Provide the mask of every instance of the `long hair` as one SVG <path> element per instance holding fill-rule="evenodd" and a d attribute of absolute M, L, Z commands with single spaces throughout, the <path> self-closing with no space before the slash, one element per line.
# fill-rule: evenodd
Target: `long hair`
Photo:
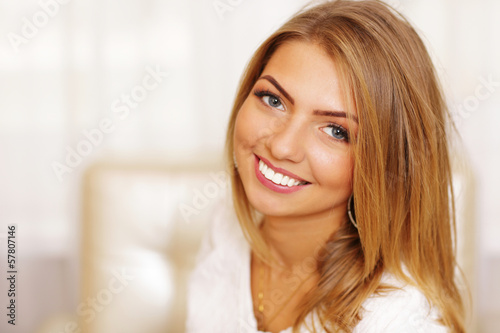
<path fill-rule="evenodd" d="M 358 228 L 354 228 L 348 221 L 330 237 L 316 263 L 320 277 L 319 285 L 309 294 L 294 325 L 294 333 L 310 312 L 315 311 L 320 314 L 321 322 L 326 331 L 351 331 L 361 319 L 363 303 L 370 295 L 384 291 L 380 281 L 383 272 L 389 272 L 401 280 L 416 286 L 440 312 L 440 321 L 453 332 L 464 332 L 463 304 L 456 282 L 456 265 L 453 238 L 455 231 L 455 219 L 451 169 L 447 138 L 449 115 L 433 64 L 421 39 L 408 22 L 391 8 L 379 1 L 353 1 L 339 0 L 327 2 L 301 10 L 266 40 L 256 51 L 248 65 L 241 80 L 228 126 L 226 156 L 231 177 L 235 210 L 244 233 L 256 254 L 262 258 L 269 258 L 269 250 L 258 230 L 257 213 L 248 200 L 233 160 L 235 120 L 239 110 L 274 52 L 286 41 L 300 41 L 319 45 L 329 54 L 336 65 L 345 91 L 348 109 L 357 111 L 359 124 L 357 137 L 352 143 L 354 158 L 353 185 L 354 207 Z"/>

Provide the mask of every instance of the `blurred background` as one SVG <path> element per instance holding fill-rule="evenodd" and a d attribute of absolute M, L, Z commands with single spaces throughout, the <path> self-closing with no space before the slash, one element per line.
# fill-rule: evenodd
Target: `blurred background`
<path fill-rule="evenodd" d="M 85 332 L 184 332 L 186 282 L 207 220 L 219 200 L 225 199 L 227 182 L 222 165 L 225 128 L 238 80 L 248 59 L 259 44 L 307 1 L 301 0 L 98 0 L 0 0 L 0 274 L 0 332 L 52 333 Z M 389 0 L 390 4 L 406 15 L 424 37 L 442 79 L 460 137 L 454 141 L 455 177 L 459 215 L 459 257 L 470 283 L 473 301 L 470 332 L 497 332 L 500 325 L 500 217 L 500 61 L 500 0 Z M 16 326 L 8 325 L 7 226 L 16 225 Z"/>

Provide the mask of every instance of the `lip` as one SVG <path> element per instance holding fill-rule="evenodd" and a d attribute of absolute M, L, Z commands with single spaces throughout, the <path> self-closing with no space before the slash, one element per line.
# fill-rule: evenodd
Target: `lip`
<path fill-rule="evenodd" d="M 276 172 L 282 173 L 283 175 L 288 176 L 295 179 L 299 181 L 307 182 L 306 180 L 284 169 L 276 167 L 266 159 L 260 156 L 256 155 L 255 155 L 257 159 L 259 159 L 269 166 Z"/>
<path fill-rule="evenodd" d="M 300 181 L 306 181 L 301 178 L 297 176 L 290 172 L 283 169 L 274 167 L 269 161 L 259 156 L 255 155 L 255 161 L 254 166 L 257 179 L 265 186 L 270 189 L 276 192 L 286 194 L 295 192 L 306 188 L 309 184 L 302 185 L 298 186 L 294 186 L 290 187 L 285 185 L 279 185 L 266 178 L 262 174 L 259 170 L 259 159 L 260 159 L 269 166 L 275 171 L 283 174 L 284 175 L 288 176 Z"/>

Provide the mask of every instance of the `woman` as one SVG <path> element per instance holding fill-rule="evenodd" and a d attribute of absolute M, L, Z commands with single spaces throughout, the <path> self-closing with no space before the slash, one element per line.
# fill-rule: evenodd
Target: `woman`
<path fill-rule="evenodd" d="M 455 280 L 455 259 L 452 243 L 454 225 L 453 196 L 446 126 L 448 115 L 432 63 L 422 42 L 408 22 L 380 1 L 340 1 L 322 3 L 299 12 L 263 43 L 253 56 L 243 76 L 232 111 L 227 134 L 227 156 L 231 176 L 235 216 L 224 214 L 217 218 L 202 246 L 197 268 L 191 280 L 188 332 L 398 332 L 464 332 L 463 305 Z"/>

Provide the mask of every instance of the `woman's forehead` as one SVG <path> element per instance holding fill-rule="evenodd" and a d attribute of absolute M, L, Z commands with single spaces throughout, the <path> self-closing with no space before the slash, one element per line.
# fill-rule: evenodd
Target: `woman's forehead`
<path fill-rule="evenodd" d="M 337 67 L 332 57 L 318 44 L 304 41 L 291 41 L 283 44 L 276 50 L 269 60 L 262 73 L 260 79 L 267 77 L 273 78 L 290 95 L 292 99 L 298 103 L 306 104 L 314 109 L 335 110 L 345 110 L 346 106 L 344 100 L 343 82 L 338 72 Z"/>

